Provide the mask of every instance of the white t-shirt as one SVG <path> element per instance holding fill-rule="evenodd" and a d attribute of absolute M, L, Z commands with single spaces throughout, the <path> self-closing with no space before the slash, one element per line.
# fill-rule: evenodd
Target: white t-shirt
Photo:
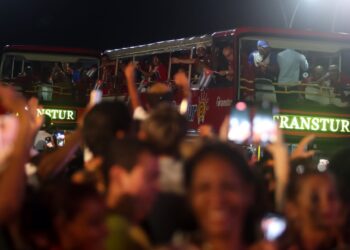
<path fill-rule="evenodd" d="M 278 82 L 281 83 L 291 83 L 290 85 L 293 85 L 292 83 L 296 83 L 294 84 L 295 86 L 299 81 L 300 69 L 301 69 L 305 71 L 309 68 L 308 62 L 305 56 L 291 49 L 287 49 L 277 54 L 277 60 L 279 67 L 280 72 L 279 73 Z"/>

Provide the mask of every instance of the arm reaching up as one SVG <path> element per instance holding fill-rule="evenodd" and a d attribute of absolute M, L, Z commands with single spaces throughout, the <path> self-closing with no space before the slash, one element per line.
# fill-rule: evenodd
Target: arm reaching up
<path fill-rule="evenodd" d="M 12 151 L 9 154 L 4 163 L 5 169 L 0 175 L 0 224 L 8 222 L 16 216 L 19 211 L 23 197 L 26 183 L 25 166 L 29 158 L 29 153 L 33 143 L 35 135 L 42 123 L 42 117 L 37 116 L 38 101 L 32 98 L 27 104 L 25 100 L 21 95 L 11 88 L 0 86 L 0 104 L 9 112 L 18 114 L 18 131 Z"/>
<path fill-rule="evenodd" d="M 126 77 L 128 90 L 131 101 L 132 109 L 135 111 L 136 108 L 141 106 L 141 102 L 140 102 L 136 86 L 135 81 L 135 66 L 131 61 L 126 67 L 124 72 Z"/>

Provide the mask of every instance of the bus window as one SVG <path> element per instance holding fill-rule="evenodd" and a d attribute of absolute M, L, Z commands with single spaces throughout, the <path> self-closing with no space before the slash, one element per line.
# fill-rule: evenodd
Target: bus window
<path fill-rule="evenodd" d="M 4 80 L 8 80 L 12 79 L 12 68 L 14 57 L 13 55 L 7 55 L 5 58 L 4 63 L 3 61 L 2 77 Z"/>
<path fill-rule="evenodd" d="M 117 95 L 121 95 L 122 96 L 126 95 L 127 91 L 127 85 L 126 78 L 124 72 L 125 68 L 129 63 L 133 61 L 133 58 L 129 57 L 127 58 L 123 58 L 118 60 L 117 73 L 116 71 L 115 79 L 116 77 L 115 81 L 116 83 L 114 88 Z"/>
<path fill-rule="evenodd" d="M 192 68 L 193 68 L 191 64 L 173 63 L 172 61 L 170 71 L 170 78 L 173 79 L 174 79 L 174 75 L 180 71 L 185 73 L 191 81 L 192 87 L 194 87 L 195 83 L 193 78 L 194 74 L 193 75 Z M 176 58 L 181 60 L 185 59 L 189 59 L 191 58 L 192 50 L 182 50 L 180 51 L 176 51 L 172 53 L 171 54 L 171 58 Z M 171 60 L 174 61 L 174 59 Z M 191 74 L 191 75 L 188 74 L 192 73 Z"/>
<path fill-rule="evenodd" d="M 150 84 L 156 82 L 164 82 L 164 83 L 168 81 L 168 72 L 169 60 L 170 56 L 169 53 L 164 53 L 162 54 L 151 55 L 136 57 L 135 60 L 137 67 L 136 78 L 137 82 L 142 83 L 142 85 L 146 87 Z"/>
<path fill-rule="evenodd" d="M 181 65 L 177 68 L 181 68 L 185 69 L 188 65 L 188 69 L 191 73 L 190 75 L 191 83 L 191 87 L 194 89 L 203 89 L 207 88 L 211 86 L 214 80 L 212 68 L 212 64 L 211 47 L 209 47 L 203 43 L 198 43 L 195 48 L 193 48 L 189 51 L 190 53 L 181 54 L 177 57 L 175 52 L 171 59 L 172 65 Z"/>
<path fill-rule="evenodd" d="M 248 101 L 268 101 L 277 103 L 282 108 L 292 108 L 298 105 L 310 107 L 316 107 L 320 105 L 328 105 L 336 107 L 343 107 L 348 106 L 348 101 L 343 97 L 344 91 L 340 93 L 338 88 L 341 84 L 341 52 L 346 44 L 319 41 L 315 41 L 274 37 L 248 37 L 240 39 L 240 90 L 239 95 L 241 100 Z M 343 60 L 345 64 L 347 56 L 344 51 Z"/>
<path fill-rule="evenodd" d="M 235 73 L 234 65 L 235 55 L 233 47 L 233 42 L 231 37 L 226 37 L 220 38 L 215 39 L 212 49 L 212 62 L 213 60 L 212 67 L 214 78 L 213 87 L 226 87 L 233 86 L 233 81 Z"/>

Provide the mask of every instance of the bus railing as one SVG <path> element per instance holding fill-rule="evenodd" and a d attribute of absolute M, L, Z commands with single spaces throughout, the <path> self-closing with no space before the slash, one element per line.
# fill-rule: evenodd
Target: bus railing
<path fill-rule="evenodd" d="M 321 96 L 325 96 L 320 94 L 312 93 L 307 93 L 305 92 L 305 88 L 310 87 L 315 88 L 321 90 L 320 92 L 329 94 L 332 93 L 331 97 L 339 97 L 342 95 L 335 93 L 334 92 L 335 88 L 333 87 L 321 86 L 317 83 L 290 83 L 288 84 L 272 82 L 271 80 L 262 78 L 257 79 L 254 81 L 241 78 L 241 83 L 243 82 L 248 83 L 252 85 L 252 87 L 244 86 L 241 85 L 239 89 L 244 90 L 251 92 L 269 92 L 277 94 L 307 94 Z M 260 89 L 257 89 L 254 87 L 257 83 L 257 81 L 261 81 L 260 80 L 266 81 L 266 83 L 258 82 L 260 85 L 269 83 L 270 85 L 275 87 L 276 86 L 282 88 L 284 88 L 284 90 L 278 89 L 280 90 L 274 90 L 268 91 Z M 288 89 L 292 87 L 298 87 L 298 90 L 290 90 Z"/>
<path fill-rule="evenodd" d="M 241 78 L 240 90 L 243 95 L 244 91 L 249 96 L 255 95 L 255 100 L 268 100 L 272 102 L 277 102 L 277 95 L 285 95 L 286 98 L 293 95 L 298 95 L 303 99 L 314 102 L 320 104 L 326 105 L 331 104 L 341 107 L 345 107 L 349 106 L 349 100 L 343 100 L 344 94 L 350 95 L 350 91 L 344 89 L 344 93 L 339 93 L 334 87 L 330 86 L 323 86 L 316 82 L 304 83 L 288 83 L 288 84 L 272 82 L 271 80 L 262 78 L 258 78 L 253 81 L 247 79 Z"/>

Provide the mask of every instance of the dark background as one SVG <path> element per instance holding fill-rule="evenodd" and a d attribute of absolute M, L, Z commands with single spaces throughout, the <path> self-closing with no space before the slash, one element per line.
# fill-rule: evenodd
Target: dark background
<path fill-rule="evenodd" d="M 131 0 L 127 1 L 111 0 L 98 0 L 94 1 L 72 0 L 1 0 L 0 7 L 0 45 L 11 44 L 30 44 L 93 48 L 103 50 L 146 43 L 163 40 L 199 35 L 241 26 L 283 27 L 285 24 L 282 10 L 288 20 L 291 16 L 298 0 L 179 0 L 175 1 L 165 0 Z M 347 32 L 350 28 L 348 14 L 350 14 L 350 5 L 348 0 L 302 0 L 301 4 L 296 16 L 294 26 L 298 28 L 330 31 L 332 24 L 332 18 L 337 15 L 336 30 Z M 341 8 L 335 11 L 336 1 L 343 1 Z"/>

